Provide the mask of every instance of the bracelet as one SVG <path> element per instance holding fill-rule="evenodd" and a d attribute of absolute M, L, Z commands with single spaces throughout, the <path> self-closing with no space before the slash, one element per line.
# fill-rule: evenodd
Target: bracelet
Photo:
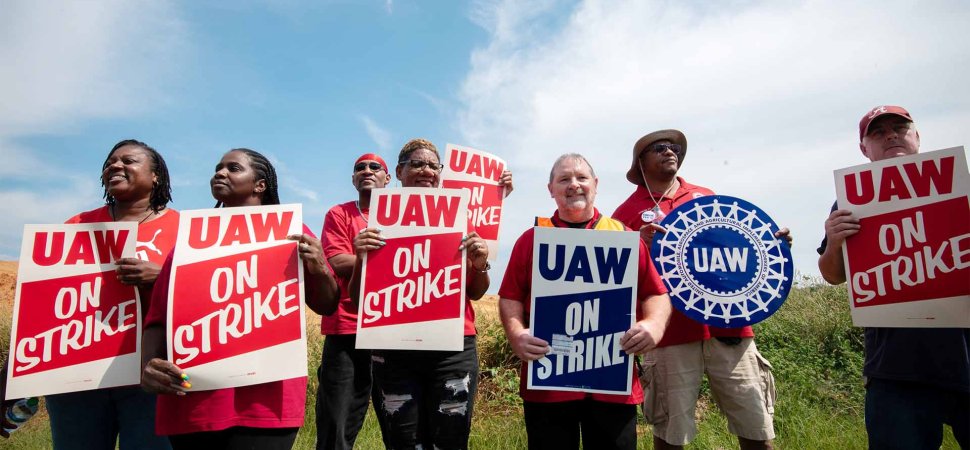
<path fill-rule="evenodd" d="M 474 267 L 474 265 L 472 265 L 472 269 L 480 273 L 484 273 L 488 272 L 491 268 L 490 262 L 486 260 L 486 264 L 484 268 L 480 270 Z"/>

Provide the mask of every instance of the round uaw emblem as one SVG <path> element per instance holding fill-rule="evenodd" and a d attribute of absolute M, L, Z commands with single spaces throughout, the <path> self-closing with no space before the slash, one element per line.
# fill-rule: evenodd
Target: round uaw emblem
<path fill-rule="evenodd" d="M 773 237 L 779 228 L 766 213 L 747 201 L 733 197 L 716 195 L 700 197 L 685 203 L 668 214 L 661 224 L 668 232 L 655 235 L 651 251 L 654 264 L 668 289 L 674 307 L 696 321 L 717 327 L 734 328 L 755 324 L 767 318 L 780 308 L 790 292 L 793 276 L 793 267 L 790 248 L 785 240 Z"/>

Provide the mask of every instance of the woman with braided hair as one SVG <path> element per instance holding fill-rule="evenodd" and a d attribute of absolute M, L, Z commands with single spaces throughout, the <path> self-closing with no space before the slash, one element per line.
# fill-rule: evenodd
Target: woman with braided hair
<path fill-rule="evenodd" d="M 279 381 L 240 387 L 194 392 L 181 386 L 182 369 L 166 359 L 165 337 L 168 290 L 172 261 L 170 256 L 159 275 L 159 288 L 153 295 L 143 335 L 143 357 L 142 386 L 145 390 L 159 394 L 156 433 L 168 436 L 174 449 L 290 449 L 304 420 L 307 380 L 306 376 Z M 241 148 L 228 151 L 216 166 L 210 185 L 217 207 L 253 206 L 279 204 L 278 182 L 275 170 L 266 157 L 253 150 Z M 303 233 L 286 237 L 300 242 L 299 249 L 304 266 L 304 291 L 307 305 L 319 314 L 332 313 L 337 306 L 338 289 L 330 268 L 324 256 L 320 242 L 304 224 Z"/>

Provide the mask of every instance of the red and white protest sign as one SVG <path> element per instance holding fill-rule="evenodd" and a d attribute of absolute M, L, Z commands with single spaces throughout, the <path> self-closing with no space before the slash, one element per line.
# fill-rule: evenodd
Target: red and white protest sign
<path fill-rule="evenodd" d="M 138 225 L 133 222 L 115 222 L 63 225 L 25 225 L 19 267 L 12 324 L 6 394 L 9 399 L 138 384 L 140 377 L 141 311 L 137 288 L 119 283 L 117 278 L 115 260 L 134 257 Z"/>
<path fill-rule="evenodd" d="M 370 251 L 364 256 L 358 313 L 357 348 L 459 351 L 463 349 L 465 294 L 465 251 L 459 249 L 467 224 L 468 191 L 454 189 L 403 188 L 387 188 L 372 191 L 368 227 L 379 229 L 387 244 L 382 248 Z"/>
<path fill-rule="evenodd" d="M 850 210 L 860 221 L 860 231 L 847 239 L 843 248 L 853 321 L 856 326 L 877 327 L 970 327 L 970 184 L 965 153 L 962 146 L 909 156 L 894 158 L 835 171 L 838 208 Z"/>
<path fill-rule="evenodd" d="M 498 253 L 498 238 L 505 192 L 505 187 L 498 184 L 506 165 L 505 161 L 489 153 L 448 143 L 445 156 L 446 168 L 441 175 L 443 188 L 465 189 L 470 193 L 469 202 L 469 230 L 473 230 L 488 243 L 488 260 L 496 260 Z"/>
<path fill-rule="evenodd" d="M 243 386 L 304 376 L 307 372 L 303 281 L 303 268 L 296 241 L 286 240 L 287 235 L 303 233 L 301 205 L 260 206 L 182 211 L 170 282 L 167 315 L 168 358 L 191 375 L 194 391 Z"/>

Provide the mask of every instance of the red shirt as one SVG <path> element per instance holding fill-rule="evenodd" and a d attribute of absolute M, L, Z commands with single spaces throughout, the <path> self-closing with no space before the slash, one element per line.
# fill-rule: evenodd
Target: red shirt
<path fill-rule="evenodd" d="M 367 227 L 366 209 L 359 211 L 354 200 L 346 203 L 334 206 L 326 214 L 321 235 L 324 255 L 328 260 L 337 255 L 346 255 L 355 256 L 353 245 L 353 239 L 359 232 Z M 325 335 L 334 335 L 355 334 L 357 326 L 357 311 L 350 300 L 348 284 L 349 278 L 336 276 L 341 295 L 336 312 L 330 316 L 323 316 L 321 322 L 321 333 Z"/>
<path fill-rule="evenodd" d="M 534 228 L 530 228 L 521 235 L 514 245 L 499 292 L 501 298 L 523 303 L 526 323 L 529 323 L 529 311 L 531 307 L 531 294 L 534 236 Z M 643 401 L 643 391 L 634 370 L 631 375 L 633 381 L 631 395 L 619 395 L 562 391 L 530 390 L 526 388 L 527 363 L 523 362 L 520 371 L 520 394 L 524 401 L 549 403 L 581 400 L 589 396 L 594 400 L 611 403 L 638 404 Z M 645 301 L 649 296 L 663 294 L 667 291 L 652 264 L 648 264 L 645 244 L 641 240 L 640 245 L 638 265 L 638 287 L 639 301 Z M 551 220 L 556 227 L 567 228 L 566 224 L 559 219 L 557 210 Z M 585 227 L 590 230 L 600 215 L 599 211 L 595 211 L 593 219 Z M 642 319 L 642 309 L 638 306 L 636 310 L 637 321 Z"/>
<path fill-rule="evenodd" d="M 140 259 L 152 262 L 161 266 L 175 245 L 179 221 L 179 213 L 175 210 L 168 208 L 160 211 L 161 215 L 152 220 L 138 224 L 138 229 L 136 241 L 136 256 Z M 68 219 L 65 223 L 72 224 L 106 222 L 114 222 L 107 205 L 90 211 L 80 213 Z"/>
<path fill-rule="evenodd" d="M 158 395 L 156 410 L 156 433 L 160 435 L 180 434 L 221 430 L 236 426 L 260 428 L 290 428 L 303 426 L 306 400 L 307 376 L 241 387 L 194 392 L 190 391 L 185 396 Z M 156 281 L 156 286 L 146 320 L 146 326 L 159 324 L 165 326 L 172 261 L 170 256 L 165 262 Z M 316 237 L 304 224 L 303 233 Z"/>
<path fill-rule="evenodd" d="M 160 212 L 161 215 L 149 221 L 139 223 L 137 227 L 136 249 L 135 257 L 162 266 L 175 245 L 179 222 L 179 213 L 175 210 L 167 208 Z M 69 219 L 64 223 L 71 224 L 107 222 L 114 222 L 107 205 L 95 209 L 77 214 Z M 139 285 L 138 288 L 143 318 L 147 312 L 152 294 L 153 285 Z"/>
<path fill-rule="evenodd" d="M 644 186 L 639 186 L 616 210 L 613 214 L 613 218 L 619 220 L 632 229 L 637 230 L 645 224 L 640 217 L 642 211 L 652 209 L 658 205 L 664 216 L 677 207 L 689 201 L 699 197 L 715 194 L 712 190 L 687 183 L 682 177 L 676 177 L 680 184 L 679 188 L 669 198 L 661 193 L 652 193 L 654 199 L 658 199 L 656 205 L 651 199 L 651 195 Z M 704 325 L 690 318 L 674 307 L 666 332 L 657 347 L 681 344 L 709 339 L 713 337 L 753 337 L 754 333 L 750 326 L 739 328 L 720 328 Z M 660 222 L 663 218 L 657 218 L 655 222 Z"/>

